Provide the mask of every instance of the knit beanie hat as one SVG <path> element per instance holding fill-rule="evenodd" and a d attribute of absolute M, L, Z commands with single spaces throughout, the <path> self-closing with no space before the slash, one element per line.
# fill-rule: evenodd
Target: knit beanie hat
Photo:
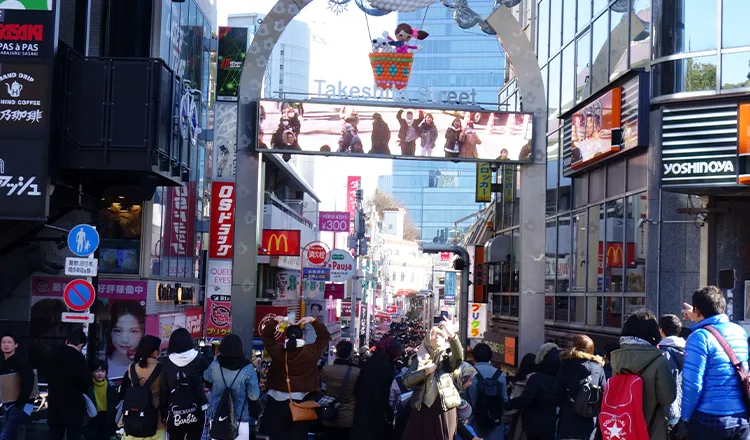
<path fill-rule="evenodd" d="M 467 401 L 462 399 L 460 404 L 457 410 L 457 415 L 460 421 L 464 421 L 469 419 L 472 414 L 472 407 Z"/>

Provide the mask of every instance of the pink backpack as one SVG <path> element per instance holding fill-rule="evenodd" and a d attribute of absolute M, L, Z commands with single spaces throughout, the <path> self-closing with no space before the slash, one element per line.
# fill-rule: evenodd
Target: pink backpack
<path fill-rule="evenodd" d="M 658 355 L 636 374 L 623 372 L 610 378 L 606 384 L 602 401 L 601 411 L 598 420 L 603 440 L 649 440 L 649 433 L 643 410 L 643 381 L 640 376 L 647 367 L 662 355 Z"/>

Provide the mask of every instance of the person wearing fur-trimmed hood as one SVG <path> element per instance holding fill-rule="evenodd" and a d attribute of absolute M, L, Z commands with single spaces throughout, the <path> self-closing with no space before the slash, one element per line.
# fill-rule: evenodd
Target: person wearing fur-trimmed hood
<path fill-rule="evenodd" d="M 606 380 L 606 376 L 603 368 L 605 359 L 594 354 L 594 344 L 590 337 L 583 335 L 576 335 L 573 339 L 573 347 L 569 350 L 562 353 L 562 359 L 555 386 L 560 412 L 558 428 L 558 439 L 590 440 L 594 439 L 596 428 L 595 418 L 584 417 L 576 412 L 573 401 L 583 384 L 588 381 L 603 393 Z"/>

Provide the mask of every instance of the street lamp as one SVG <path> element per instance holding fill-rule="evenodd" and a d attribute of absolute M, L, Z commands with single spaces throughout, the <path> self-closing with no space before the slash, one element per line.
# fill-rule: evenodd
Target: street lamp
<path fill-rule="evenodd" d="M 433 254 L 438 254 L 442 252 L 447 252 L 455 254 L 459 256 L 463 263 L 461 270 L 461 291 L 459 313 L 459 338 L 466 348 L 468 345 L 468 297 L 470 258 L 467 250 L 463 247 L 455 245 L 434 244 L 430 243 L 422 243 L 421 247 L 422 253 Z"/>

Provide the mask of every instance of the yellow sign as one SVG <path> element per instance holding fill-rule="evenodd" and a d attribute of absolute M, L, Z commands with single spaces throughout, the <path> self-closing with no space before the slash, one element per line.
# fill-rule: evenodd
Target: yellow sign
<path fill-rule="evenodd" d="M 284 248 L 283 253 L 288 253 L 288 242 L 286 236 L 277 234 L 271 234 L 268 240 L 268 251 L 272 254 L 277 254 L 282 253 L 281 248 L 281 242 L 283 241 Z M 271 247 L 272 241 L 276 245 Z"/>
<path fill-rule="evenodd" d="M 482 203 L 491 202 L 492 198 L 492 172 L 489 163 L 477 163 L 476 176 L 476 186 L 475 201 L 478 203 Z"/>

